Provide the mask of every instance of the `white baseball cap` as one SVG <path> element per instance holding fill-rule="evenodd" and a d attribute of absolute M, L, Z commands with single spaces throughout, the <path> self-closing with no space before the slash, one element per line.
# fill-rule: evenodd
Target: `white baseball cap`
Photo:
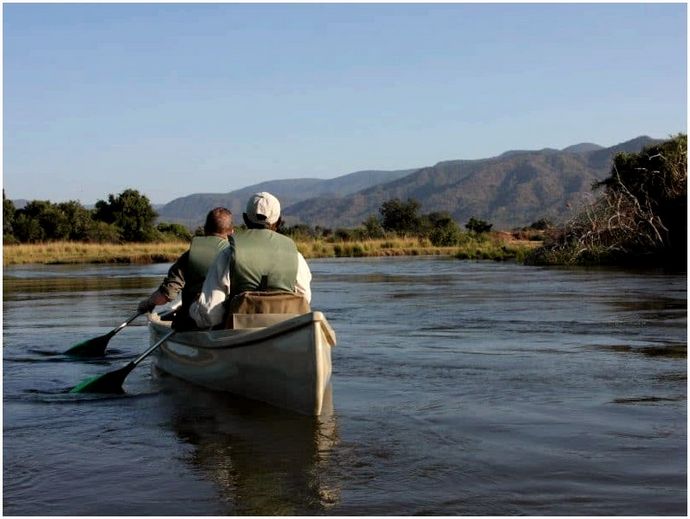
<path fill-rule="evenodd" d="M 251 196 L 246 207 L 246 215 L 249 221 L 256 224 L 267 224 L 271 225 L 276 223 L 280 216 L 280 204 L 277 198 L 267 192 L 259 192 Z"/>

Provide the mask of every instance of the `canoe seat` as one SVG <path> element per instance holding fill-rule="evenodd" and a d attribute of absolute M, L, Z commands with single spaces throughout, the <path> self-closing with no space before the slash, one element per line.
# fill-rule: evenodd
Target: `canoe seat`
<path fill-rule="evenodd" d="M 296 316 L 311 312 L 310 306 L 304 297 L 298 294 L 283 292 L 244 292 L 234 297 L 229 304 L 229 310 L 225 328 L 230 329 L 265 327 Z"/>
<path fill-rule="evenodd" d="M 290 319 L 297 317 L 302 314 L 289 314 L 285 313 L 281 314 L 267 314 L 233 314 L 232 325 L 233 323 L 232 329 L 265 328 Z"/>

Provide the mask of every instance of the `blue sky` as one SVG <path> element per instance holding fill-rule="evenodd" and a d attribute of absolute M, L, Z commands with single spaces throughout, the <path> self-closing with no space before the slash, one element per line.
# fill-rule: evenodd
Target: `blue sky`
<path fill-rule="evenodd" d="M 485 158 L 512 149 L 560 148 L 586 141 L 608 146 L 642 135 L 662 138 L 687 130 L 687 19 L 686 4 L 125 4 L 4 4 L 3 186 L 9 199 L 79 200 L 87 205 L 132 186 L 158 204 L 193 193 L 224 193 L 266 180 L 305 177 L 331 178 L 363 169 L 393 170 L 431 165 L 443 160 Z"/>

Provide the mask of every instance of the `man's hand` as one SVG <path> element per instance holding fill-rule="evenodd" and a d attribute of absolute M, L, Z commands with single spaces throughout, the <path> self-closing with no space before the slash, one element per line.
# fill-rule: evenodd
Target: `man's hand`
<path fill-rule="evenodd" d="M 139 313 L 149 313 L 154 309 L 156 305 L 151 301 L 150 297 L 148 297 L 139 302 L 137 309 Z"/>
<path fill-rule="evenodd" d="M 168 302 L 167 298 L 162 294 L 158 291 L 156 291 L 148 297 L 142 300 L 139 304 L 137 308 L 138 312 L 143 313 L 149 313 L 156 307 L 154 306 L 162 305 Z"/>

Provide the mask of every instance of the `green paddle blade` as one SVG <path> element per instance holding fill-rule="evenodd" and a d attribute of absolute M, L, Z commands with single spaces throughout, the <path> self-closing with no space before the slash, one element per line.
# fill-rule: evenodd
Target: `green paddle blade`
<path fill-rule="evenodd" d="M 108 332 L 110 333 L 101 336 L 77 343 L 65 352 L 66 355 L 82 357 L 92 357 L 103 356 L 109 341 L 113 337 L 113 332 Z"/>
<path fill-rule="evenodd" d="M 67 355 L 81 357 L 92 357 L 103 356 L 108 343 L 111 338 L 135 319 L 143 313 L 137 312 L 126 321 L 106 334 L 101 336 L 77 343 L 64 353 Z"/>
<path fill-rule="evenodd" d="M 132 362 L 123 367 L 113 371 L 87 379 L 82 382 L 70 390 L 70 393 L 124 393 L 122 386 L 125 379 L 134 368 L 137 365 Z"/>

